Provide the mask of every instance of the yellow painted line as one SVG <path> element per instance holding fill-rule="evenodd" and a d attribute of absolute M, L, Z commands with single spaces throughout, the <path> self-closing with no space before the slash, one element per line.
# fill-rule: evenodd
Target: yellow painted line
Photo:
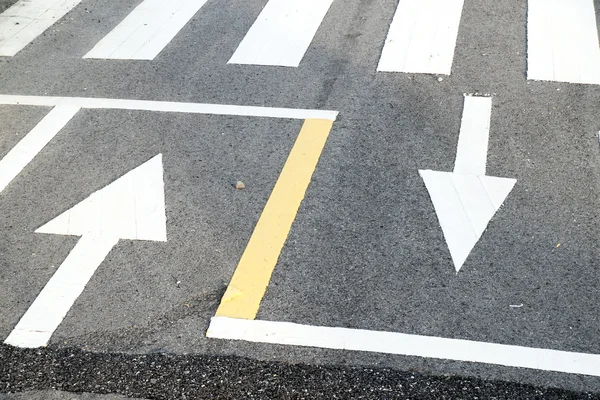
<path fill-rule="evenodd" d="M 245 250 L 218 308 L 215 316 L 245 319 L 255 318 L 274 269 L 303 199 L 334 121 L 329 120 L 307 119 L 305 121 Z"/>

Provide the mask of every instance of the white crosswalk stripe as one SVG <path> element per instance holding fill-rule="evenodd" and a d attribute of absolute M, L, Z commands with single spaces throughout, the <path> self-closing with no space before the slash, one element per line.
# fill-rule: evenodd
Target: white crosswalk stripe
<path fill-rule="evenodd" d="M 238 64 L 270 65 L 277 66 L 298 67 L 304 55 L 311 43 L 315 34 L 334 0 L 270 0 L 229 61 L 229 63 Z"/>
<path fill-rule="evenodd" d="M 0 15 L 0 56 L 13 56 L 21 50 L 81 2 L 81 0 L 20 0 Z"/>
<path fill-rule="evenodd" d="M 201 8 L 208 0 L 145 0 L 136 8 L 113 30 L 96 45 L 84 58 L 119 59 L 152 60 L 166 47 L 177 34 Z"/>
<path fill-rule="evenodd" d="M 529 0 L 528 7 L 528 65 L 527 78 L 533 80 L 539 80 L 578 83 L 600 84 L 600 49 L 593 0 Z"/>
<path fill-rule="evenodd" d="M 399 4 L 387 36 L 377 71 L 441 74 L 450 75 L 463 5 L 463 0 L 402 0 Z"/>

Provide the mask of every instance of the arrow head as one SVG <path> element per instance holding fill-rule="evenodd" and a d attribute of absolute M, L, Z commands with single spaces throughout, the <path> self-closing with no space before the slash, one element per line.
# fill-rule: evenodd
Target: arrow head
<path fill-rule="evenodd" d="M 37 233 L 44 233 L 81 236 L 86 235 L 114 237 L 121 239 L 166 241 L 166 223 L 163 176 L 162 155 L 159 154 L 105 187 L 95 192 L 78 204 L 36 230 Z"/>
<path fill-rule="evenodd" d="M 482 175 L 469 175 L 427 170 L 419 170 L 420 174 L 423 179 L 429 193 L 455 266 L 456 271 L 459 271 L 473 248 L 485 230 L 489 222 L 509 194 L 516 183 L 515 179 L 493 177 Z"/>

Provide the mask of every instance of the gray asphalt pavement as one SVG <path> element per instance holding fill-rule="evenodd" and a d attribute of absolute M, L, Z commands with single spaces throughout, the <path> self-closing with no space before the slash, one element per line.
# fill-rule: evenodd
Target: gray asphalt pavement
<path fill-rule="evenodd" d="M 111 395 L 109 394 L 105 395 L 90 393 L 76 393 L 52 390 L 44 390 L 42 391 L 29 391 L 21 393 L 9 394 L 0 394 L 0 399 L 7 400 L 121 400 L 130 399 L 131 397 L 116 395 Z"/>
<path fill-rule="evenodd" d="M 82 59 L 83 55 L 118 24 L 140 1 L 85 0 L 14 57 L 0 57 L 0 94 L 113 98 L 333 110 L 339 113 L 263 299 L 256 319 L 393 332 L 586 353 L 600 354 L 599 288 L 600 186 L 600 88 L 596 85 L 526 81 L 526 2 L 465 0 L 451 76 L 375 72 L 397 0 L 335 0 L 298 68 L 226 64 L 267 0 L 209 1 L 153 61 Z M 210 339 L 205 334 L 303 123 L 299 120 L 124 110 L 81 110 L 0 195 L 0 337 L 6 338 L 77 242 L 77 237 L 33 233 L 37 228 L 160 152 L 163 156 L 168 241 L 163 243 L 123 240 L 109 253 L 44 350 L 21 350 L 1 345 L 0 393 L 56 389 L 72 392 L 111 393 L 148 399 L 189 398 L 593 398 L 600 393 L 599 377 L 416 357 Z M 487 175 L 517 179 L 517 183 L 460 270 L 456 272 L 434 209 L 418 170 L 453 171 L 465 92 L 493 96 Z M 46 107 L 0 104 L 0 158 L 4 157 L 50 110 Z M 246 189 L 235 190 L 235 182 L 244 181 Z"/>

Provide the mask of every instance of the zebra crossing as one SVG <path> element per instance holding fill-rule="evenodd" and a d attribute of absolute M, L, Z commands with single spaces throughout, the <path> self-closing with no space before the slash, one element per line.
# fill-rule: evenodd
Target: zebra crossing
<path fill-rule="evenodd" d="M 600 84 L 600 48 L 593 0 L 528 0 L 527 33 L 527 79 L 534 80 L 592 84 Z M 387 37 L 381 39 L 382 50 L 376 68 L 377 72 L 393 72 L 450 75 L 464 7 L 464 0 L 400 0 L 388 28 Z M 333 1 L 268 0 L 228 61 L 229 64 L 293 67 L 299 66 L 320 27 L 327 18 Z M 210 6 L 218 7 L 219 0 L 180 0 L 165 2 L 158 0 L 143 0 L 113 29 L 81 57 L 90 59 L 153 60 L 160 54 L 186 25 L 197 15 L 197 24 L 203 24 L 203 8 Z M 83 0 L 20 0 L 0 15 L 0 56 L 13 57 L 75 7 L 85 4 Z"/>

